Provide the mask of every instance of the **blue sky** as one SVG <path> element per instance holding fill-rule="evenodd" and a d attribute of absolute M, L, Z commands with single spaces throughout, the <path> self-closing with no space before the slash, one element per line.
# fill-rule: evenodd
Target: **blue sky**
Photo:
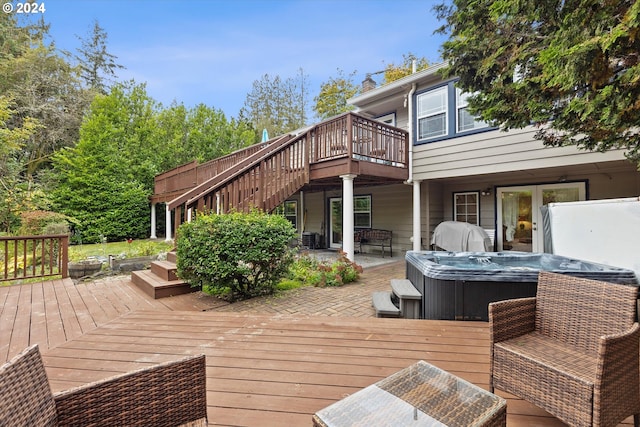
<path fill-rule="evenodd" d="M 321 83 L 337 75 L 338 67 L 347 74 L 356 71 L 355 82 L 360 83 L 367 73 L 381 70 L 389 63 L 401 63 L 403 54 L 410 52 L 433 63 L 440 61 L 439 49 L 444 37 L 432 33 L 439 24 L 431 7 L 440 0 L 190 0 L 45 0 L 44 20 L 51 24 L 50 33 L 58 48 L 73 51 L 81 44 L 76 36 L 87 37 L 95 19 L 108 34 L 108 49 L 126 69 L 117 71 L 121 80 L 135 79 L 139 83 L 146 82 L 148 95 L 167 106 L 174 100 L 189 107 L 202 103 L 224 111 L 228 117 L 236 117 L 255 81 L 261 79 L 264 74 L 283 78 L 296 77 L 301 67 L 308 78 L 310 97 L 317 96 Z"/>

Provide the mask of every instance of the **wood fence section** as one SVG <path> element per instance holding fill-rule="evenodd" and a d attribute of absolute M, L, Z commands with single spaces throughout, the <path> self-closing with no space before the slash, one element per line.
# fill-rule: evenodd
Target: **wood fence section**
<path fill-rule="evenodd" d="M 28 236 L 0 237 L 0 282 L 6 281 L 47 277 L 59 275 L 63 278 L 68 277 L 68 251 L 69 239 L 68 235 L 44 235 L 40 236 Z"/>

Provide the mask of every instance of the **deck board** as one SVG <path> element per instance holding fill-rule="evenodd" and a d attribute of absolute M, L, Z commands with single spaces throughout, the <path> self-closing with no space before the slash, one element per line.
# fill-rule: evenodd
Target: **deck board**
<path fill-rule="evenodd" d="M 211 425 L 240 426 L 309 426 L 314 412 L 419 360 L 424 360 L 487 389 L 489 373 L 488 324 L 483 322 L 467 322 L 320 316 L 272 312 L 268 303 L 264 312 L 219 311 L 225 304 L 202 294 L 189 294 L 153 301 L 125 277 L 115 277 L 75 284 L 70 280 L 56 280 L 28 285 L 0 287 L 0 363 L 35 342 L 40 345 L 53 390 L 63 390 L 117 374 L 175 359 L 187 354 L 206 353 L 208 412 Z M 527 402 L 497 391 L 508 400 L 507 427 L 541 426 L 550 427 L 565 425 Z M 306 300 L 311 314 L 324 301 Z M 331 290 L 344 299 L 346 288 Z M 376 276 L 396 274 L 392 271 L 378 270 Z"/>
<path fill-rule="evenodd" d="M 478 322 L 422 321 L 399 319 L 352 319 L 311 316 L 255 315 L 226 312 L 156 311 L 133 311 L 58 347 L 44 352 L 45 364 L 54 390 L 62 390 L 72 386 L 191 354 L 207 354 L 207 383 L 208 413 L 211 425 L 255 426 L 310 425 L 311 415 L 318 410 L 419 360 L 424 360 L 488 389 L 489 352 L 487 323 Z M 528 403 L 511 398 L 508 402 L 508 426 L 540 425 L 545 426 L 563 425 Z"/>

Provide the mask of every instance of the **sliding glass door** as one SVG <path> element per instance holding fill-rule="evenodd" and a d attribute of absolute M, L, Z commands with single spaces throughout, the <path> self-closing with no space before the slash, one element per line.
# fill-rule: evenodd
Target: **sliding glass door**
<path fill-rule="evenodd" d="M 532 252 L 542 252 L 544 247 L 544 241 L 542 221 L 540 207 L 553 202 L 564 202 L 585 200 L 585 182 L 565 183 L 510 187 L 501 187 L 497 189 L 497 247 L 498 251 L 509 250 Z"/>

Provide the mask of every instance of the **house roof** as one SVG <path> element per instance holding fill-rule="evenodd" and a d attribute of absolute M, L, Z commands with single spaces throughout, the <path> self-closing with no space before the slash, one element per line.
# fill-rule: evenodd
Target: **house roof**
<path fill-rule="evenodd" d="M 348 99 L 347 102 L 352 105 L 359 106 L 366 104 L 380 98 L 386 97 L 395 93 L 403 91 L 414 83 L 418 83 L 424 79 L 433 76 L 439 70 L 445 67 L 449 63 L 445 62 L 435 64 L 425 69 L 409 75 L 384 85 L 377 87 L 359 95 Z"/>

